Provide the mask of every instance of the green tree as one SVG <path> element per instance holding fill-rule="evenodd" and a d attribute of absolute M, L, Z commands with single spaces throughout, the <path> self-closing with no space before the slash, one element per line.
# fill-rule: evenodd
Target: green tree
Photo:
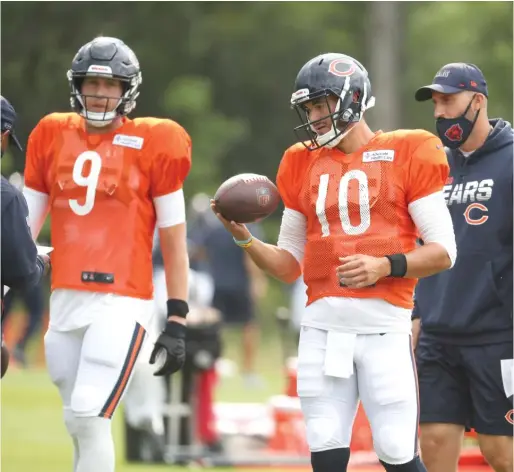
<path fill-rule="evenodd" d="M 512 28 L 512 2 L 398 2 L 403 44 L 398 49 L 395 63 L 400 65 L 395 77 L 375 71 L 380 43 L 373 36 L 376 32 L 369 20 L 376 5 L 372 2 L 260 2 L 127 2 L 101 2 L 101 11 L 88 2 L 6 2 L 2 9 L 2 91 L 14 104 L 20 115 L 19 133 L 23 141 L 40 118 L 51 111 L 69 111 L 68 85 L 65 74 L 77 49 L 98 34 L 120 37 L 133 48 L 140 60 L 143 72 L 143 84 L 135 116 L 169 117 L 183 124 L 193 137 L 193 170 L 186 189 L 187 196 L 200 190 L 212 193 L 225 178 L 240 172 L 258 172 L 274 178 L 283 151 L 296 140 L 292 130 L 298 124 L 296 115 L 288 106 L 297 71 L 308 59 L 322 52 L 344 52 L 357 58 L 371 70 L 371 79 L 395 81 L 389 88 L 398 87 L 398 125 L 405 128 L 424 128 L 434 131 L 431 106 L 413 101 L 416 88 L 430 82 L 442 64 L 457 61 L 473 62 L 481 67 L 489 83 L 491 116 L 501 116 L 512 122 Z M 387 113 L 375 113 L 388 102 L 380 91 L 375 109 L 370 110 L 368 117 L 374 126 L 388 129 Z M 22 155 L 13 153 L 11 170 L 23 170 Z M 272 220 L 276 226 L 280 215 L 277 211 Z"/>

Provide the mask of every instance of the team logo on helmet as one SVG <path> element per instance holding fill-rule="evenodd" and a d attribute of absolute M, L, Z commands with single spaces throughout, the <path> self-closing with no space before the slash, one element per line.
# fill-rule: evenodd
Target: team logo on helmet
<path fill-rule="evenodd" d="M 269 189 L 265 187 L 261 187 L 256 190 L 257 196 L 258 204 L 263 207 L 267 206 L 270 201 L 271 197 Z"/>
<path fill-rule="evenodd" d="M 351 60 L 343 58 L 339 58 L 341 59 L 336 59 L 332 61 L 329 65 L 328 71 L 332 74 L 340 77 L 344 77 L 351 76 L 356 70 L 356 65 Z"/>

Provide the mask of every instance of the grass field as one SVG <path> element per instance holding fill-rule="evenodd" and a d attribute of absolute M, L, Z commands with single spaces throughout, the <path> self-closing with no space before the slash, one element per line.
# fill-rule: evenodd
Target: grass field
<path fill-rule="evenodd" d="M 57 392 L 44 370 L 34 370 L 30 371 L 12 371 L 2 380 L 1 419 L 1 472 L 71 472 L 72 452 L 71 443 L 61 419 L 61 409 Z M 165 470 L 170 472 L 184 469 L 167 466 L 127 465 L 123 459 L 124 455 L 122 415 L 118 412 L 113 423 L 117 454 L 117 472 L 141 472 L 151 470 Z M 230 389 L 233 393 L 235 385 L 225 385 L 221 390 Z M 220 471 L 235 469 L 216 469 Z"/>
<path fill-rule="evenodd" d="M 1 472 L 72 472 L 72 447 L 63 422 L 59 396 L 56 388 L 52 385 L 44 368 L 40 342 L 36 341 L 31 348 L 29 357 L 39 365 L 35 368 L 27 370 L 11 368 L 0 383 L 1 401 Z M 266 383 L 263 389 L 245 390 L 239 376 L 221 379 L 217 393 L 218 400 L 229 402 L 263 402 L 273 395 L 284 391 L 284 382 L 280 346 L 277 340 L 263 335 L 258 368 Z M 123 413 L 119 410 L 112 421 L 116 447 L 117 465 L 116 472 L 140 472 L 163 471 L 174 472 L 188 470 L 180 467 L 147 465 L 129 465 L 124 460 Z M 226 338 L 226 357 L 238 360 L 239 338 L 233 333 Z M 480 468 L 459 468 L 459 472 L 486 472 L 492 469 Z M 294 469 L 283 469 L 253 468 L 251 471 L 275 472 Z M 217 472 L 251 472 L 249 470 L 216 468 Z M 380 472 L 381 468 L 352 469 L 353 472 Z M 303 468 L 304 472 L 311 469 Z"/>
<path fill-rule="evenodd" d="M 46 372 L 41 369 L 25 371 L 17 370 L 10 371 L 1 384 L 1 472 L 71 472 L 72 450 L 70 442 L 61 419 L 61 409 L 57 392 L 49 380 Z M 242 398 L 247 401 L 257 401 L 277 392 L 282 380 L 270 370 L 266 374 L 266 378 L 269 382 L 267 388 L 260 391 L 248 392 L 242 388 L 237 378 L 224 381 L 218 394 L 226 400 L 233 401 Z M 117 465 L 116 472 L 143 472 L 160 471 L 175 472 L 188 470 L 180 467 L 147 465 L 130 465 L 125 463 L 122 424 L 122 416 L 119 410 L 113 424 L 117 455 Z M 250 470 L 216 468 L 216 472 L 255 472 L 262 469 L 254 468 Z M 480 468 L 459 468 L 459 472 L 486 472 L 492 469 Z M 380 472 L 381 468 L 355 469 L 355 472 Z M 278 472 L 285 469 L 266 469 L 262 472 Z"/>
<path fill-rule="evenodd" d="M 59 396 L 57 390 L 51 383 L 43 365 L 37 368 L 26 370 L 10 369 L 0 384 L 1 388 L 1 472 L 71 472 L 72 456 L 72 447 L 63 422 Z M 221 380 L 217 393 L 218 399 L 225 401 L 243 401 L 247 402 L 264 401 L 271 396 L 283 390 L 283 384 L 279 346 L 276 342 L 268 342 L 264 339 L 265 348 L 261 351 L 267 353 L 259 360 L 259 370 L 265 381 L 265 386 L 261 389 L 247 390 L 243 386 L 239 376 Z M 124 462 L 123 419 L 119 410 L 113 421 L 117 461 L 116 472 L 136 472 L 165 470 L 171 472 L 185 469 L 171 466 L 129 465 Z M 227 344 L 229 356 L 237 359 L 239 342 L 236 336 L 229 336 Z M 31 349 L 30 358 L 41 359 L 40 344 L 36 343 Z M 221 469 L 215 469 L 221 472 L 228 470 L 241 472 L 237 469 Z"/>

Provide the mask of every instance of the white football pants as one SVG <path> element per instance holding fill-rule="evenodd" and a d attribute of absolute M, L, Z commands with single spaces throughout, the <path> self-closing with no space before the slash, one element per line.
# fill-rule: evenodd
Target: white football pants
<path fill-rule="evenodd" d="M 418 454 L 418 398 L 417 377 L 410 335 L 403 333 L 372 334 L 360 335 L 328 332 L 323 330 L 303 326 L 300 335 L 298 365 L 298 393 L 306 423 L 308 444 L 312 452 L 349 447 L 354 419 L 360 398 L 370 423 L 376 453 L 381 460 L 390 464 L 402 464 L 410 461 Z"/>

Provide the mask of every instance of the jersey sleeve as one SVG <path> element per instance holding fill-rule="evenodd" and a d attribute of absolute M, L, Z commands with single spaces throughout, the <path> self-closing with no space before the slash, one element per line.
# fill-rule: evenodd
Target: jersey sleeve
<path fill-rule="evenodd" d="M 48 141 L 49 137 L 48 129 L 52 124 L 51 114 L 41 120 L 32 131 L 29 137 L 27 145 L 25 169 L 24 172 L 24 182 L 25 186 L 40 193 L 49 194 L 49 190 L 45 181 L 46 171 L 46 164 L 47 160 L 46 151 L 49 147 Z"/>
<path fill-rule="evenodd" d="M 442 190 L 449 174 L 449 166 L 444 148 L 439 138 L 432 135 L 420 143 L 413 152 L 408 170 L 406 186 L 406 197 L 409 204 L 419 199 Z"/>
<path fill-rule="evenodd" d="M 179 125 L 171 121 L 166 121 L 156 126 L 152 131 L 153 135 L 152 140 L 154 144 L 152 151 L 151 188 L 151 196 L 155 198 L 172 193 L 182 188 L 185 180 L 191 168 L 191 139 L 186 131 Z"/>
<path fill-rule="evenodd" d="M 303 184 L 302 175 L 301 156 L 297 155 L 293 147 L 286 150 L 279 166 L 276 181 L 278 190 L 285 207 L 296 211 L 301 212 L 299 198 L 302 182 Z"/>

